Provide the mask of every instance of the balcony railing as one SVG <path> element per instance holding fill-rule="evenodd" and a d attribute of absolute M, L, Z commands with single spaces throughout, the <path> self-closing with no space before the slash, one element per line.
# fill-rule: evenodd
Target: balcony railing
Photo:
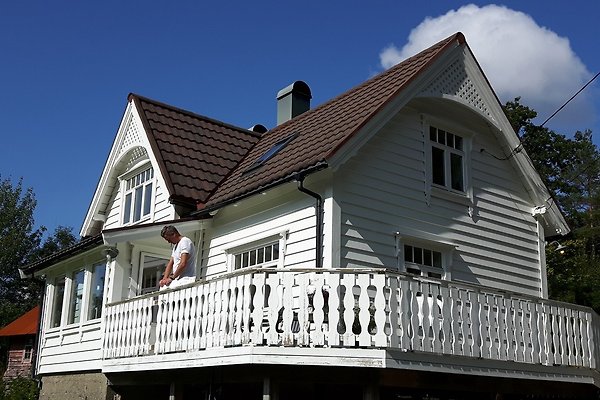
<path fill-rule="evenodd" d="M 257 346 L 342 347 L 384 348 L 548 365 L 578 366 L 595 369 L 598 364 L 598 353 L 595 343 L 599 334 L 597 315 L 588 308 L 484 288 L 479 286 L 421 278 L 378 269 L 299 270 L 295 269 L 245 269 L 233 274 L 194 284 L 180 289 L 163 291 L 108 305 L 105 313 L 103 358 L 138 357 L 175 352 L 198 352 L 210 348 L 248 345 Z"/>

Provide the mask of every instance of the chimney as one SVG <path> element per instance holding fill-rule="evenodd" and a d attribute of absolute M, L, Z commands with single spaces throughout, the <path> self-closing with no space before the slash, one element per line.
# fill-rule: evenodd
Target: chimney
<path fill-rule="evenodd" d="M 281 124 L 309 110 L 310 108 L 310 100 L 312 97 L 309 86 L 304 81 L 297 81 L 277 92 L 277 125 Z"/>

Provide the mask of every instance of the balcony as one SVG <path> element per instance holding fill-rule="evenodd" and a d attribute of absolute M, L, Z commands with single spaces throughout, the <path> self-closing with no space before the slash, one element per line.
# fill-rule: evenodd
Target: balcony
<path fill-rule="evenodd" d="M 600 336 L 598 316 L 589 308 L 489 289 L 480 286 L 422 278 L 381 269 L 243 269 L 230 274 L 177 289 L 158 292 L 107 305 L 104 317 L 103 372 L 114 372 L 251 363 L 361 366 L 365 367 L 422 369 L 464 373 L 492 374 L 503 376 L 532 376 L 598 384 L 598 351 L 596 342 Z"/>

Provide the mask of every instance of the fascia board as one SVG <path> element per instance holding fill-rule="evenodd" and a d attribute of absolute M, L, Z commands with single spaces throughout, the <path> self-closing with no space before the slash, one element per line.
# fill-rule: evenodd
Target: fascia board
<path fill-rule="evenodd" d="M 118 151 L 123 141 L 123 139 L 133 118 L 134 110 L 137 115 L 137 111 L 132 101 L 128 101 L 126 108 L 112 145 L 97 186 L 83 223 L 80 234 L 83 237 L 88 236 L 92 224 L 93 218 L 99 211 L 101 200 L 105 197 L 109 180 L 117 179 L 110 174 L 115 164 L 118 156 Z"/>
<path fill-rule="evenodd" d="M 414 98 L 433 80 L 447 68 L 447 66 L 462 54 L 462 45 L 457 45 L 456 47 L 449 49 L 440 57 L 435 60 L 433 64 L 419 74 L 393 97 L 379 112 L 372 116 L 368 122 L 357 132 L 331 157 L 327 161 L 330 167 L 335 171 L 351 158 L 388 122 L 409 102 Z"/>
<path fill-rule="evenodd" d="M 159 223 L 149 224 L 132 227 L 110 229 L 102 232 L 103 241 L 105 245 L 113 246 L 119 243 L 128 242 L 134 242 L 134 241 L 160 237 L 160 232 L 163 227 L 167 225 L 174 225 L 180 233 L 184 234 L 203 230 L 210 224 L 210 220 L 192 220 L 190 221 L 170 221 Z"/>

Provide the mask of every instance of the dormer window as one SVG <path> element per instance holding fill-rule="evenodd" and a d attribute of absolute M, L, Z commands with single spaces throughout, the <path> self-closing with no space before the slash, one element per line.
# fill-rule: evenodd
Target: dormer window
<path fill-rule="evenodd" d="M 134 175 L 124 179 L 123 224 L 135 223 L 149 216 L 152 208 L 153 188 L 154 179 L 153 168 L 149 167 Z"/>

